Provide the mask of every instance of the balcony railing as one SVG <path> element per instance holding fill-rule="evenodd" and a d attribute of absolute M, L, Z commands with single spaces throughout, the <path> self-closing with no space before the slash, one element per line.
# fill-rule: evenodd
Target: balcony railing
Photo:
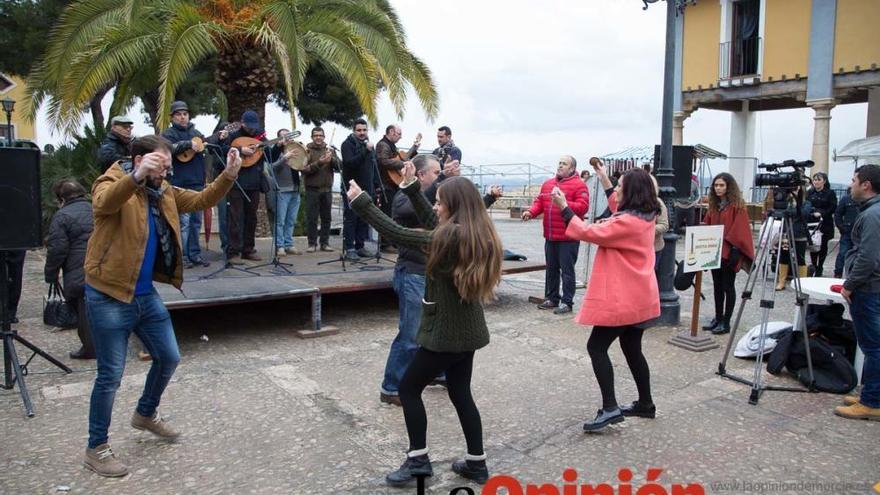
<path fill-rule="evenodd" d="M 752 75 L 759 75 L 759 55 L 762 49 L 762 38 L 758 37 L 746 38 L 748 39 L 737 40 L 721 43 L 719 49 L 719 80 L 725 80 Z"/>

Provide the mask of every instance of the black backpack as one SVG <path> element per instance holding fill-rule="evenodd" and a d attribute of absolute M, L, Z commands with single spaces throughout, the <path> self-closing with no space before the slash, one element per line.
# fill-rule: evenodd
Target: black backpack
<path fill-rule="evenodd" d="M 845 356 L 842 348 L 831 344 L 821 335 L 810 336 L 809 343 L 810 355 L 812 360 L 815 390 L 824 392 L 842 394 L 847 393 L 856 387 L 858 380 L 854 367 Z M 810 386 L 809 371 L 803 341 L 803 332 L 787 332 L 778 339 L 776 348 L 772 351 L 767 361 L 767 371 L 775 375 L 781 373 L 783 367 L 787 368 L 804 386 Z"/>

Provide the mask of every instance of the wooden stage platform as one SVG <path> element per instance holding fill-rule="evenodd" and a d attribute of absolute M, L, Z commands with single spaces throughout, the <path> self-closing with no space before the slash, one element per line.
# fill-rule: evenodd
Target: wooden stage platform
<path fill-rule="evenodd" d="M 203 250 L 204 259 L 211 262 L 211 267 L 198 267 L 184 270 L 184 283 L 180 291 L 167 284 L 156 284 L 157 289 L 169 311 L 182 309 L 235 304 L 248 302 L 307 297 L 311 298 L 312 314 L 312 328 L 297 332 L 302 337 L 312 337 L 336 332 L 331 328 L 321 326 L 321 294 L 352 293 L 391 289 L 396 255 L 383 255 L 384 259 L 362 259 L 359 263 L 340 262 L 340 249 L 333 252 L 305 253 L 301 255 L 280 257 L 279 261 L 290 265 L 273 266 L 269 250 L 271 239 L 258 239 L 257 246 L 260 256 L 264 258 L 261 262 L 248 261 L 246 265 L 223 269 L 223 260 L 216 245 L 212 251 Z M 545 264 L 531 261 L 504 261 L 503 275 L 545 270 Z"/>

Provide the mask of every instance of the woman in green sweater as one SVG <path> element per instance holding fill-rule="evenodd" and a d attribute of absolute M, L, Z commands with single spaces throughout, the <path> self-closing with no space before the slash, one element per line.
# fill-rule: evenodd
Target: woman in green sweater
<path fill-rule="evenodd" d="M 481 304 L 492 299 L 501 274 L 502 244 L 475 185 L 461 176 L 444 180 L 437 191 L 437 201 L 433 210 L 421 191 L 412 164 L 405 166 L 401 193 L 408 195 L 425 230 L 403 228 L 383 214 L 355 182 L 351 180 L 347 195 L 353 210 L 384 237 L 399 245 L 425 250 L 427 254 L 426 283 L 421 320 L 416 340 L 420 347 L 402 379 L 399 390 L 409 439 L 407 459 L 399 469 L 385 476 L 391 486 L 404 486 L 419 477 L 433 475 L 426 442 L 427 418 L 421 395 L 426 386 L 439 374 L 445 373 L 449 397 L 457 411 L 467 443 L 467 456 L 451 465 L 454 472 L 483 484 L 489 477 L 483 448 L 481 418 L 470 391 L 474 352 L 489 343 L 489 335 Z"/>

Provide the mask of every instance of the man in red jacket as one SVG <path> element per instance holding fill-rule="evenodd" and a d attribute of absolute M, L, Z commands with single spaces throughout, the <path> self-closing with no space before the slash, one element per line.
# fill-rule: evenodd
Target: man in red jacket
<path fill-rule="evenodd" d="M 566 314 L 572 311 L 575 288 L 575 265 L 578 257 L 579 241 L 570 238 L 565 235 L 566 224 L 559 209 L 553 205 L 551 194 L 556 187 L 564 194 L 569 206 L 580 219 L 588 212 L 589 200 L 589 193 L 584 183 L 577 174 L 577 163 L 574 157 L 566 155 L 560 158 L 556 176 L 545 182 L 530 209 L 523 213 L 522 219 L 526 221 L 543 214 L 543 232 L 545 240 L 545 301 L 537 307 L 546 310 L 553 309 L 555 314 Z M 562 280 L 562 298 L 559 294 L 560 273 Z"/>

